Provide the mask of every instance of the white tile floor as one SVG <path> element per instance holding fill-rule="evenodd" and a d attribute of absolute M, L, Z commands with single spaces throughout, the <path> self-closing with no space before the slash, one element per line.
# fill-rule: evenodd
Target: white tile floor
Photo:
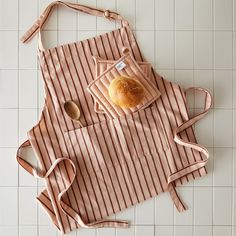
<path fill-rule="evenodd" d="M 214 95 L 214 107 L 206 118 L 196 125 L 196 131 L 199 142 L 208 147 L 212 157 L 208 165 L 209 173 L 206 177 L 179 189 L 190 209 L 180 215 L 173 206 L 167 194 L 165 194 L 118 214 L 117 218 L 131 220 L 132 226 L 128 229 L 82 229 L 69 235 L 90 236 L 141 236 L 145 235 L 150 236 L 231 236 L 236 235 L 236 130 L 236 31 L 236 2 L 232 0 L 116 0 L 73 0 L 77 2 L 117 10 L 129 20 L 135 31 L 143 53 L 159 72 L 171 81 L 175 81 L 185 87 L 194 85 L 208 88 Z M 52 0 L 0 0 L 0 236 L 55 236 L 59 234 L 49 221 L 47 217 L 33 198 L 42 188 L 44 182 L 35 180 L 18 167 L 15 160 L 15 154 L 17 147 L 26 137 L 26 131 L 36 122 L 43 104 L 43 90 L 36 55 L 37 43 L 35 39 L 26 46 L 19 43 L 19 37 L 34 21 L 42 10 Z M 114 28 L 115 24 L 102 19 L 80 14 L 62 8 L 54 12 L 46 25 L 43 36 L 48 47 L 68 42 L 84 39 Z M 201 100 L 194 98 L 191 105 L 197 113 L 201 107 Z"/>

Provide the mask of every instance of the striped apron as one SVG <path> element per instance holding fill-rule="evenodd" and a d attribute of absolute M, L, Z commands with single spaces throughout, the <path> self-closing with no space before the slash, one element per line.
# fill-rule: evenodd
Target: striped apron
<path fill-rule="evenodd" d="M 114 61 L 120 58 L 124 47 L 129 48 L 134 59 L 140 63 L 147 63 L 141 53 L 129 24 L 116 12 L 60 1 L 56 1 L 50 4 L 29 30 L 25 33 L 21 39 L 23 43 L 28 43 L 37 33 L 39 37 L 39 48 L 38 55 L 45 87 L 45 102 L 39 122 L 28 132 L 28 139 L 19 148 L 17 154 L 17 162 L 34 177 L 44 178 L 46 187 L 37 197 L 38 201 L 61 232 L 66 233 L 74 229 L 82 227 L 128 227 L 128 222 L 120 220 L 106 220 L 106 217 L 164 192 L 168 192 L 178 210 L 182 211 L 186 209 L 175 188 L 207 173 L 205 167 L 209 154 L 205 148 L 197 144 L 192 125 L 203 117 L 211 107 L 211 94 L 203 88 L 190 88 L 184 92 L 177 84 L 168 81 L 158 75 L 151 66 L 149 78 L 155 85 L 159 93 L 159 97 L 146 108 L 133 113 L 115 118 L 94 110 L 95 102 L 87 89 L 88 85 L 95 79 L 95 64 L 93 60 L 93 55 L 105 60 Z M 41 30 L 56 5 L 60 5 L 92 15 L 122 22 L 120 28 L 98 36 L 78 42 L 66 44 L 49 49 L 44 49 L 41 39 Z M 186 101 L 186 95 L 188 91 L 197 91 L 205 97 L 205 107 L 202 112 L 190 118 Z M 80 105 L 82 127 L 67 116 L 62 105 L 69 100 L 75 101 Z M 33 165 L 23 157 L 23 149 L 32 148 L 38 161 L 37 167 Z"/>

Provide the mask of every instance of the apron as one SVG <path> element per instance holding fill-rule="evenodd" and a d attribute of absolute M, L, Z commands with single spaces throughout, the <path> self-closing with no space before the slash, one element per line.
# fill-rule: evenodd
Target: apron
<path fill-rule="evenodd" d="M 25 33 L 21 39 L 23 43 L 28 43 L 37 33 L 39 37 L 39 48 L 38 55 L 45 87 L 45 102 L 39 122 L 27 133 L 28 139 L 19 148 L 17 154 L 17 162 L 34 177 L 44 178 L 46 187 L 36 198 L 54 223 L 62 233 L 66 233 L 74 229 L 82 227 L 127 227 L 129 222 L 120 220 L 106 220 L 108 216 L 165 192 L 169 192 L 172 200 L 179 211 L 187 209 L 176 191 L 176 187 L 207 174 L 205 167 L 209 155 L 208 151 L 197 143 L 192 125 L 202 118 L 211 107 L 211 94 L 203 88 L 193 88 L 183 91 L 180 86 L 165 79 L 156 73 L 152 67 L 149 76 L 159 93 L 159 97 L 146 108 L 130 114 L 115 118 L 107 116 L 104 112 L 95 112 L 94 107 L 96 102 L 87 90 L 88 85 L 96 79 L 94 56 L 110 61 L 118 60 L 121 56 L 123 47 L 129 48 L 134 59 L 140 63 L 148 63 L 142 55 L 129 24 L 116 12 L 61 1 L 57 1 L 50 4 L 29 30 Z M 66 44 L 49 49 L 44 49 L 41 39 L 41 30 L 53 9 L 57 4 L 92 15 L 121 22 L 121 27 L 112 31 L 83 41 Z M 205 108 L 201 113 L 190 118 L 187 107 L 186 93 L 190 91 L 197 91 L 205 97 Z M 68 100 L 77 101 L 81 110 L 81 119 L 82 127 L 66 115 L 63 105 Z M 32 148 L 38 161 L 37 168 L 23 158 L 23 149 Z"/>

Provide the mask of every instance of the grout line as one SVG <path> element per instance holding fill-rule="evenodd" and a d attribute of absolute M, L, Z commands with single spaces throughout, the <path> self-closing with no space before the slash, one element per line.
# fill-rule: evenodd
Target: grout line
<path fill-rule="evenodd" d="M 38 69 L 39 69 L 38 64 L 38 56 L 37 58 L 37 121 L 39 118 L 38 119 L 39 113 L 38 109 L 39 105 L 39 78 L 38 74 L 39 76 Z M 36 207 L 37 211 L 37 236 L 39 235 L 39 206 L 37 203 Z M 39 11 L 39 0 L 37 0 L 37 17 L 38 19 Z M 36 180 L 37 182 L 37 196 L 39 192 L 39 186 L 38 179 Z M 38 41 L 38 36 L 37 39 Z"/>
<path fill-rule="evenodd" d="M 174 0 L 173 3 L 173 28 L 172 32 L 173 38 L 173 52 L 174 56 L 173 54 L 174 59 L 173 64 L 174 69 L 173 78 L 175 83 L 176 79 L 176 20 L 175 22 L 176 14 L 176 0 Z M 175 207 L 173 203 L 172 205 L 172 220 L 173 224 L 172 229 L 172 235 L 175 236 Z"/>
<path fill-rule="evenodd" d="M 231 185 L 214 185 L 216 186 L 208 185 L 196 185 L 193 187 L 198 188 L 208 188 L 212 187 L 221 188 L 229 188 L 234 186 Z M 7 186 L 3 185 L 0 185 L 0 188 L 9 188 L 18 187 L 18 185 L 11 185 Z M 20 187 L 28 188 L 37 187 L 37 185 L 20 185 Z M 194 186 L 188 185 L 181 185 L 183 186 L 179 186 L 177 187 L 186 188 L 191 188 Z M 46 185 L 39 185 L 39 187 L 43 187 Z"/>
<path fill-rule="evenodd" d="M 19 31 L 20 25 L 20 12 L 19 10 L 20 2 L 19 2 L 20 0 L 17 1 L 18 17 L 18 24 L 17 28 L 18 28 L 17 32 L 18 48 L 17 47 L 18 55 L 18 59 L 17 63 L 18 71 L 18 120 L 17 135 L 18 139 L 17 146 L 21 145 L 20 144 L 19 141 L 20 137 L 19 132 L 20 134 L 20 121 L 19 116 L 20 96 L 20 71 L 19 69 L 20 65 L 19 61 L 20 59 L 19 50 L 19 46 L 20 40 L 19 42 L 20 33 L 19 35 L 20 29 Z M 20 236 L 20 186 L 20 177 L 19 173 L 20 169 L 19 170 L 19 165 L 17 165 L 18 184 L 17 189 L 17 214 L 18 220 L 17 218 L 18 229 L 18 233 L 17 231 L 18 236 Z"/>
<path fill-rule="evenodd" d="M 183 68 L 177 68 L 174 70 L 179 71 L 213 71 L 211 70 L 220 71 L 236 71 L 236 67 L 235 69 L 229 68 L 215 68 L 217 69 L 211 68 L 187 68 L 189 69 Z M 0 68 L 0 70 L 11 71 L 26 71 L 30 70 L 35 71 L 33 70 L 38 70 L 38 68 L 36 67 L 34 68 L 19 68 L 21 69 L 15 68 Z M 158 67 L 154 67 L 155 70 L 167 70 L 171 71 L 175 69 L 173 68 Z M 63 45 L 73 44 L 74 42 L 70 43 L 64 44 Z M 169 31 L 172 32 L 174 31 Z"/>
<path fill-rule="evenodd" d="M 195 201 L 194 197 L 195 191 L 195 181 L 193 181 L 192 190 L 193 191 L 192 202 L 192 233 L 193 236 L 195 235 L 195 229 L 194 225 L 195 219 Z M 193 16 L 193 34 L 193 65 L 194 70 L 195 68 L 195 31 L 194 24 L 195 26 L 194 17 L 195 17 L 194 12 L 194 3 L 195 1 L 193 0 L 192 12 Z M 193 97 L 194 108 L 194 112 L 195 114 L 196 106 L 196 98 L 195 93 Z M 195 86 L 195 74 L 193 69 L 192 73 L 193 79 L 193 86 Z M 193 127 L 195 133 L 195 130 L 196 132 L 195 126 L 196 128 L 195 124 Z"/>
<path fill-rule="evenodd" d="M 202 32 L 200 31 L 207 32 L 236 32 L 236 28 L 235 30 L 228 30 L 228 29 L 226 30 L 222 29 L 218 30 L 200 29 L 196 29 L 193 31 L 197 32 L 199 31 Z M 48 29 L 43 29 L 42 32 L 45 31 L 75 31 L 71 29 L 66 30 L 68 29 L 57 30 L 56 28 L 50 28 Z M 7 29 L 0 29 L 0 32 L 19 32 L 17 31 L 19 30 L 13 29 L 15 30 Z M 181 29 L 177 30 L 177 29 L 175 30 L 176 32 L 181 31 L 192 31 L 194 30 L 192 29 Z M 155 29 L 155 31 L 174 31 L 171 29 Z M 152 31 L 154 30 L 146 29 L 142 29 L 140 30 L 137 31 Z M 24 28 L 20 30 L 19 31 L 25 31 L 28 29 L 24 29 Z M 82 31 L 89 31 L 87 30 L 79 30 Z M 91 31 L 97 31 L 95 30 L 88 30 Z M 106 29 L 109 30 L 111 29 Z"/>
<path fill-rule="evenodd" d="M 212 71 L 213 80 L 212 91 L 214 97 L 214 89 L 215 69 L 215 34 L 213 30 L 212 41 L 212 57 L 213 73 Z M 213 236 L 213 232 L 214 228 L 213 229 L 214 217 L 214 188 L 212 187 L 212 235 Z M 212 29 L 215 29 L 215 9 L 214 0 L 210 0 L 212 1 Z M 212 150 L 213 157 L 212 162 L 212 186 L 215 184 L 213 182 L 214 180 L 213 176 L 214 174 L 214 147 Z M 214 133 L 215 135 L 214 126 L 214 113 L 213 111 L 212 118 L 213 116 L 212 121 L 213 121 L 212 126 L 212 133 L 213 137 L 212 141 L 213 147 L 215 146 L 214 143 Z M 212 107 L 214 112 L 214 101 Z"/>
<path fill-rule="evenodd" d="M 133 27 L 134 35 L 136 38 L 136 31 L 137 25 L 136 27 L 137 12 L 137 4 L 136 0 L 134 2 L 134 14 L 135 12 L 134 17 L 134 23 L 135 25 Z M 134 206 L 134 236 L 138 235 L 137 234 L 137 224 L 136 226 L 137 218 L 137 206 L 138 205 Z"/>
<path fill-rule="evenodd" d="M 156 57 L 156 48 L 157 50 L 156 43 L 156 30 L 154 33 L 154 56 L 153 54 L 154 58 L 154 65 L 156 65 L 157 58 Z M 154 199 L 154 209 L 153 216 L 154 226 L 156 223 L 156 200 L 158 196 L 158 194 Z M 154 31 L 156 28 L 156 2 L 155 0 L 153 1 L 154 5 L 153 9 L 154 19 Z M 154 235 L 156 235 L 156 227 L 154 227 Z"/>
<path fill-rule="evenodd" d="M 204 145 L 205 148 L 209 148 L 214 149 L 212 148 L 219 149 L 231 149 L 236 148 L 235 146 L 208 146 Z M 0 149 L 6 149 L 11 148 L 16 149 L 19 147 L 17 146 L 0 146 Z M 18 108 L 14 109 L 17 110 L 17 109 Z M 231 109 L 226 109 L 229 110 Z M 227 186 L 229 187 L 228 184 Z M 199 107 L 198 109 L 200 109 Z M 20 108 L 19 110 L 21 110 Z M 36 110 L 35 108 L 34 110 Z"/>
<path fill-rule="evenodd" d="M 75 12 L 76 16 L 76 28 L 75 26 L 76 34 L 76 41 L 77 43 L 79 39 L 78 38 L 78 34 L 79 20 L 79 11 L 77 11 Z M 78 229 L 75 229 L 75 235 L 78 236 Z M 79 4 L 79 0 L 76 0 L 76 3 Z"/>
<path fill-rule="evenodd" d="M 37 120 L 39 120 L 39 105 L 40 107 L 39 100 L 39 66 L 38 55 L 37 57 Z M 37 236 L 39 236 L 40 232 L 39 219 L 39 205 L 37 204 L 37 232 Z M 37 0 L 37 18 L 38 18 L 40 13 L 39 12 L 39 0 Z M 38 179 L 36 180 L 37 186 L 37 196 L 39 193 L 39 181 Z M 39 45 L 38 41 L 37 44 L 37 51 L 39 46 Z M 38 35 L 37 36 L 37 41 L 39 40 Z M 36 166 L 38 167 L 38 161 Z"/>
<path fill-rule="evenodd" d="M 235 26 L 234 22 L 235 18 L 234 12 L 235 6 L 235 1 L 232 1 L 232 79 L 231 77 L 232 83 L 232 108 L 234 107 L 233 95 L 234 93 L 234 78 L 233 80 L 234 74 L 234 69 L 233 71 L 234 63 L 234 54 L 235 50 L 234 45 L 234 33 L 233 31 Z M 232 165 L 232 183 L 233 187 L 231 187 L 232 194 L 232 198 L 231 200 L 232 204 L 231 217 L 231 225 L 235 224 L 234 223 L 235 217 L 234 213 L 235 211 L 235 200 L 234 202 L 235 196 L 234 186 L 235 184 L 234 178 L 235 172 L 235 161 L 233 157 L 234 157 L 234 149 L 233 147 L 232 154 L 232 160 L 233 158 Z M 232 109 L 232 145 L 234 142 L 234 133 L 233 131 L 235 130 L 234 123 L 234 110 Z M 234 228 L 232 226 L 231 228 L 231 235 L 233 236 L 234 232 Z"/>

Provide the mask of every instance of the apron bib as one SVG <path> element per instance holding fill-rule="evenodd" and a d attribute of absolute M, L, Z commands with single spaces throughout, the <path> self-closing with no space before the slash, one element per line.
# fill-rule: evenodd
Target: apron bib
<path fill-rule="evenodd" d="M 28 139 L 19 148 L 17 154 L 17 162 L 32 175 L 39 178 L 44 178 L 46 187 L 37 197 L 38 201 L 61 232 L 66 233 L 74 229 L 82 227 L 90 228 L 95 227 L 127 227 L 129 222 L 120 220 L 106 220 L 108 216 L 165 192 L 169 193 L 179 212 L 187 209 L 176 191 L 177 187 L 206 174 L 205 165 L 209 156 L 208 151 L 197 143 L 192 125 L 202 118 L 211 107 L 211 94 L 203 88 L 193 88 L 183 91 L 179 85 L 168 81 L 156 73 L 152 67 L 144 66 L 148 64 L 142 55 L 129 24 L 116 12 L 60 1 L 56 1 L 50 4 L 35 23 L 24 35 L 21 39 L 23 43 L 28 43 L 37 33 L 39 37 L 39 50 L 38 55 L 45 86 L 45 104 L 39 121 L 28 133 Z M 119 59 L 122 55 L 123 48 L 128 48 L 136 62 L 144 68 L 151 69 L 143 72 L 154 85 L 159 96 L 149 106 L 124 116 L 112 117 L 107 115 L 104 108 L 98 106 L 97 102 L 87 90 L 88 86 L 96 79 L 98 69 L 92 57 L 98 57 L 110 64 Z M 41 39 L 41 30 L 53 9 L 58 4 L 89 14 L 121 22 L 121 27 L 110 32 L 78 42 L 66 44 L 49 49 L 44 49 Z M 205 96 L 205 107 L 203 112 L 191 118 L 189 117 L 186 99 L 186 92 L 197 90 Z M 83 126 L 68 117 L 63 106 L 65 102 L 71 100 L 76 101 L 82 111 L 80 120 Z M 37 158 L 38 164 L 37 169 L 23 158 L 22 152 L 23 148 L 32 148 Z"/>

